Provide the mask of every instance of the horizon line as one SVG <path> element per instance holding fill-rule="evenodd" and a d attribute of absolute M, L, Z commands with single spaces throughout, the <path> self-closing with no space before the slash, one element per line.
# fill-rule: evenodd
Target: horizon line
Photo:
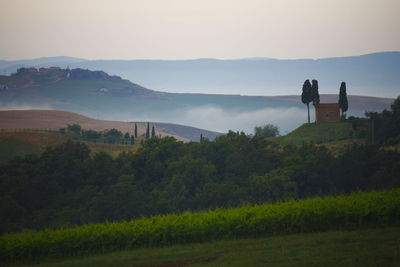
<path fill-rule="evenodd" d="M 48 59 L 65 58 L 74 59 L 82 61 L 185 61 L 208 60 L 232 61 L 239 60 L 251 60 L 255 61 L 260 60 L 289 60 L 287 61 L 294 60 L 319 60 L 339 58 L 344 58 L 365 56 L 377 54 L 394 53 L 400 53 L 400 50 L 394 50 L 390 51 L 381 51 L 355 55 L 345 56 L 337 56 L 314 58 L 281 58 L 267 57 L 257 56 L 237 58 L 221 58 L 203 57 L 197 58 L 175 59 L 147 59 L 143 58 L 129 59 L 89 59 L 81 57 L 69 56 L 46 56 L 33 58 L 19 59 L 10 60 L 4 59 L 0 59 L 0 61 L 12 62 L 25 61 L 30 61 Z"/>

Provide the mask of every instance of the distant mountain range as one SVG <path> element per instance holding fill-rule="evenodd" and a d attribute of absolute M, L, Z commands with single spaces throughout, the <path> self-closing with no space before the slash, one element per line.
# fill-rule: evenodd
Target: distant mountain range
<path fill-rule="evenodd" d="M 298 94 L 305 79 L 318 79 L 320 86 L 320 94 L 337 94 L 341 81 L 347 81 L 349 94 L 394 98 L 400 94 L 400 52 L 382 52 L 358 56 L 316 59 L 302 59 L 284 60 L 268 58 L 252 58 L 232 60 L 206 59 L 182 60 L 87 60 L 78 58 L 62 57 L 43 58 L 30 60 L 8 61 L 0 61 L 0 74 L 11 74 L 21 67 L 47 67 L 54 66 L 106 71 L 111 75 L 117 75 L 135 82 L 145 87 L 160 91 L 187 93 L 200 93 L 255 95 L 265 95 L 263 96 Z"/>
<path fill-rule="evenodd" d="M 279 96 L 249 96 L 233 95 L 168 93 L 148 89 L 140 85 L 102 71 L 92 71 L 84 69 L 63 69 L 56 67 L 50 68 L 21 68 L 11 75 L 0 75 L 0 109 L 4 110 L 31 109 L 48 109 L 70 111 L 101 120 L 157 122 L 186 125 L 218 132 L 226 132 L 230 129 L 236 131 L 252 132 L 254 126 L 270 123 L 277 125 L 284 134 L 307 121 L 307 113 L 305 105 L 301 103 L 299 95 Z M 389 107 L 393 99 L 349 95 L 349 115 L 362 116 L 365 111 L 380 111 Z M 321 102 L 337 102 L 337 94 L 329 95 L 322 94 Z M 174 131 L 180 131 L 178 126 L 159 125 L 169 133 L 175 135 Z M 178 135 L 194 140 L 201 132 L 195 132 L 194 137 Z"/>

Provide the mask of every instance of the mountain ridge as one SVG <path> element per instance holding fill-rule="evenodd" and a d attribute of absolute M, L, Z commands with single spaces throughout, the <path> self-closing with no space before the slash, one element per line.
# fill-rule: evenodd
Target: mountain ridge
<path fill-rule="evenodd" d="M 361 54 L 357 55 L 343 56 L 332 56 L 316 58 L 284 58 L 262 57 L 253 57 L 233 58 L 229 59 L 217 58 L 203 58 L 181 59 L 90 59 L 71 56 L 56 56 L 42 57 L 27 59 L 20 59 L 12 60 L 0 59 L 0 63 L 3 62 L 22 62 L 31 61 L 54 62 L 54 59 L 59 59 L 56 61 L 68 61 L 72 62 L 77 61 L 179 61 L 202 60 L 209 60 L 207 59 L 214 60 L 321 60 L 341 58 L 349 58 L 365 56 L 384 54 L 395 54 L 400 53 L 400 51 L 392 50 L 394 51 L 382 51 L 366 53 Z"/>
<path fill-rule="evenodd" d="M 102 70 L 112 75 L 117 75 L 136 82 L 147 88 L 151 88 L 157 91 L 191 93 L 196 92 L 226 94 L 267 95 L 284 95 L 296 93 L 305 79 L 319 79 L 320 86 L 325 89 L 327 93 L 337 92 L 341 81 L 346 81 L 351 88 L 353 94 L 395 98 L 398 94 L 400 81 L 400 51 L 386 51 L 353 56 L 312 59 L 308 58 L 300 59 L 249 58 L 241 59 L 205 59 L 161 60 L 150 59 L 118 60 L 88 60 L 77 58 L 68 58 L 63 62 L 58 62 L 56 66 L 63 67 L 80 68 L 94 70 Z M 40 58 L 35 66 L 32 59 L 28 65 L 20 65 L 25 61 L 8 61 L 0 65 L 0 74 L 9 74 L 13 72 L 19 67 L 26 66 L 46 67 L 55 66 L 54 62 L 62 58 Z M 12 66 L 13 63 L 19 64 Z"/>

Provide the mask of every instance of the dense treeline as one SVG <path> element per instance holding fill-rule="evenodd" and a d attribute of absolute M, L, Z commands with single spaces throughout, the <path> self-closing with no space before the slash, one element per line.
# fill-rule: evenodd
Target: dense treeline
<path fill-rule="evenodd" d="M 84 144 L 68 142 L 57 147 L 48 149 L 40 156 L 33 155 L 14 159 L 1 168 L 0 185 L 1 232 L 16 231 L 28 228 L 39 229 L 46 227 L 58 227 L 93 222 L 123 220 L 144 216 L 189 210 L 202 210 L 217 207 L 232 207 L 247 203 L 261 203 L 281 200 L 380 188 L 391 188 L 400 186 L 400 153 L 373 146 L 354 146 L 341 156 L 335 157 L 325 148 L 311 145 L 281 148 L 260 137 L 250 137 L 232 132 L 227 135 L 218 137 L 215 142 L 187 143 L 178 142 L 172 138 L 152 138 L 147 141 L 137 154 L 123 153 L 115 159 L 103 152 L 90 157 L 90 151 Z"/>
<path fill-rule="evenodd" d="M 349 117 L 347 121 L 352 122 L 353 127 L 356 132 L 356 136 L 362 138 L 366 138 L 369 143 L 384 145 L 393 145 L 400 144 L 400 97 L 398 97 L 393 103 L 390 110 L 385 110 L 379 113 L 377 112 L 366 112 L 366 118 L 361 118 Z"/>
<path fill-rule="evenodd" d="M 0 167 L 0 222 L 1 232 L 9 232 L 27 229 L 40 229 L 46 227 L 60 227 L 93 222 L 124 220 L 145 216 L 190 210 L 204 210 L 217 207 L 233 207 L 249 203 L 273 202 L 322 195 L 345 193 L 362 190 L 393 188 L 400 186 L 400 155 L 398 151 L 374 145 L 355 145 L 348 148 L 343 154 L 334 156 L 327 148 L 310 144 L 283 147 L 271 142 L 260 136 L 249 137 L 242 133 L 230 132 L 226 135 L 217 137 L 215 141 L 204 139 L 200 142 L 181 143 L 170 137 L 148 139 L 137 153 L 123 153 L 114 159 L 106 153 L 99 153 L 91 156 L 88 147 L 81 143 L 70 141 L 54 148 L 49 148 L 39 156 L 33 155 L 17 158 Z"/>
<path fill-rule="evenodd" d="M 78 140 L 94 142 L 98 142 L 116 144 L 135 144 L 135 136 L 131 135 L 127 132 L 124 134 L 120 131 L 114 128 L 109 130 L 100 131 L 90 130 L 85 130 L 78 124 L 69 124 L 68 126 L 59 130 L 60 134 L 66 137 L 74 140 Z"/>

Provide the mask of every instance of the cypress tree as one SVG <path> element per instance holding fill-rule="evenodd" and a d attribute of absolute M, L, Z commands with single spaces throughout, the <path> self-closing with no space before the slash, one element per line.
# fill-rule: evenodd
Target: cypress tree
<path fill-rule="evenodd" d="M 346 89 L 346 83 L 344 82 L 342 82 L 340 87 L 339 100 L 339 108 L 341 109 L 342 113 L 341 115 L 343 119 L 344 114 L 348 109 L 348 103 Z"/>
<path fill-rule="evenodd" d="M 317 106 L 320 102 L 320 98 L 318 89 L 319 89 L 318 85 L 318 81 L 316 80 L 312 80 L 312 87 L 311 85 L 312 91 L 312 101 L 315 108 L 317 107 Z"/>
<path fill-rule="evenodd" d="M 309 104 L 313 99 L 312 90 L 311 84 L 309 80 L 307 79 L 304 83 L 303 85 L 301 99 L 302 97 L 302 103 L 306 104 L 307 105 L 308 115 L 308 123 L 310 123 L 310 119 Z"/>
<path fill-rule="evenodd" d="M 151 137 L 155 137 L 155 129 L 153 124 L 151 132 Z"/>
<path fill-rule="evenodd" d="M 134 133 L 134 135 L 137 139 L 138 134 L 138 130 L 137 125 L 135 122 Z"/>
<path fill-rule="evenodd" d="M 146 133 L 145 137 L 146 139 L 150 137 L 150 130 L 149 121 L 147 124 Z"/>
<path fill-rule="evenodd" d="M 312 80 L 311 90 L 312 94 L 312 102 L 315 110 L 315 112 L 317 108 L 319 103 L 320 103 L 320 98 L 318 89 L 319 89 L 318 85 L 318 81 L 316 80 Z"/>

